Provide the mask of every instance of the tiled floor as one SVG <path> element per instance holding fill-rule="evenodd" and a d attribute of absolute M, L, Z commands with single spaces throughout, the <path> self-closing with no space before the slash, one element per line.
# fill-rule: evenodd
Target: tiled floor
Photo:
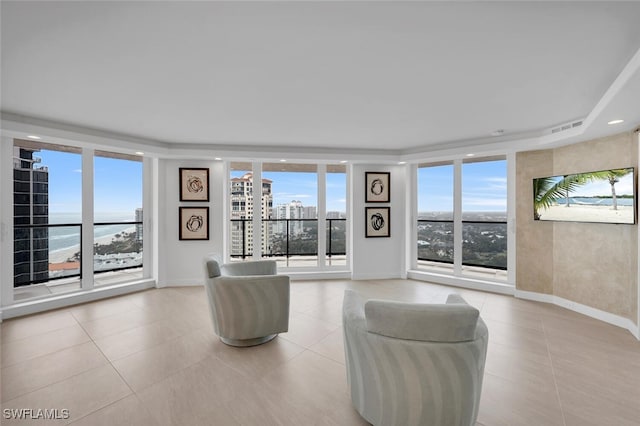
<path fill-rule="evenodd" d="M 511 297 L 402 280 L 377 281 L 305 281 L 292 283 L 290 330 L 266 345 L 242 349 L 225 346 L 214 336 L 202 287 L 156 289 L 14 320 L 2 322 L 1 355 L 1 400 L 3 409 L 48 409 L 69 410 L 70 419 L 53 421 L 33 420 L 31 424 L 121 425 L 366 425 L 351 406 L 346 384 L 341 327 L 341 306 L 344 289 L 353 288 L 368 297 L 440 302 L 451 292 L 458 292 L 479 309 L 491 332 L 478 424 L 484 425 L 617 425 L 640 425 L 640 342 L 623 330 L 554 306 L 515 299 Z M 7 420 L 3 411 L 2 424 L 30 424 Z"/>

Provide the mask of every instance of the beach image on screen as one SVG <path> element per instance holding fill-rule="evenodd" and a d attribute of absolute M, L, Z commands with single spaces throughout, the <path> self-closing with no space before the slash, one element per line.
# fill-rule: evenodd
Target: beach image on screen
<path fill-rule="evenodd" d="M 544 221 L 568 221 L 635 224 L 635 177 L 634 168 L 622 168 L 533 179 L 534 207 L 534 219 Z"/>

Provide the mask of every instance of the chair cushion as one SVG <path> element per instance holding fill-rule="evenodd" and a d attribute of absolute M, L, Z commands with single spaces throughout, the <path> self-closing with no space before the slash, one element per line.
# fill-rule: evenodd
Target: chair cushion
<path fill-rule="evenodd" d="M 368 332 L 390 337 L 410 340 L 439 342 L 456 342 L 469 341 L 475 339 L 476 327 L 479 313 L 477 309 L 465 303 L 463 299 L 458 296 L 445 304 L 427 304 L 411 303 L 383 300 L 370 300 L 365 303 L 365 314 Z"/>

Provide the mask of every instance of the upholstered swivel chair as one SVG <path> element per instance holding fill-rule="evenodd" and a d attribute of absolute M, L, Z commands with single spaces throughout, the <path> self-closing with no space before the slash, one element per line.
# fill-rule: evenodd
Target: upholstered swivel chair
<path fill-rule="evenodd" d="M 220 265 L 213 255 L 204 259 L 205 273 L 205 286 L 215 333 L 219 336 L 223 343 L 233 346 L 253 346 L 268 342 L 281 333 L 288 331 L 289 311 L 289 291 L 290 281 L 288 276 L 277 274 L 276 262 L 271 260 L 239 262 Z"/>
<path fill-rule="evenodd" d="M 374 425 L 403 425 L 471 426 L 475 424 L 478 413 L 488 340 L 488 330 L 476 309 L 469 305 L 458 295 L 449 295 L 446 304 L 423 304 L 376 300 L 365 301 L 355 292 L 346 290 L 343 305 L 343 323 L 347 377 L 353 405 L 363 418 Z"/>

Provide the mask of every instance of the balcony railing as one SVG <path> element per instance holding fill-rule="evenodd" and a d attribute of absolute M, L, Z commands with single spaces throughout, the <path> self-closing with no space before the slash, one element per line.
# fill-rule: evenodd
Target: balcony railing
<path fill-rule="evenodd" d="M 67 223 L 63 224 L 14 224 L 14 288 L 56 280 L 83 276 L 82 263 L 82 223 Z M 100 273 L 142 267 L 142 221 L 134 222 L 103 222 L 94 224 L 94 273 Z"/>
<path fill-rule="evenodd" d="M 14 224 L 14 287 L 18 287 L 72 277 L 82 277 L 82 264 L 81 260 L 82 246 L 82 224 Z"/>
<path fill-rule="evenodd" d="M 293 256 L 318 256 L 318 219 L 262 219 L 263 239 L 267 243 L 263 246 L 262 257 L 284 257 L 289 258 Z M 250 246 L 249 236 L 253 234 L 248 231 L 252 228 L 252 219 L 231 219 L 231 258 L 246 258 L 252 256 L 253 252 Z M 326 257 L 346 256 L 346 219 L 327 219 L 326 250 Z"/>
<path fill-rule="evenodd" d="M 108 272 L 143 267 L 142 221 L 135 221 L 133 222 L 106 222 L 94 223 L 94 273 Z"/>
<path fill-rule="evenodd" d="M 462 265 L 503 270 L 507 270 L 507 222 L 501 221 L 472 221 L 462 220 L 462 227 Z M 453 254 L 454 250 L 453 235 L 454 222 L 450 220 L 422 220 L 418 221 L 417 246 L 418 260 L 453 264 Z"/>

